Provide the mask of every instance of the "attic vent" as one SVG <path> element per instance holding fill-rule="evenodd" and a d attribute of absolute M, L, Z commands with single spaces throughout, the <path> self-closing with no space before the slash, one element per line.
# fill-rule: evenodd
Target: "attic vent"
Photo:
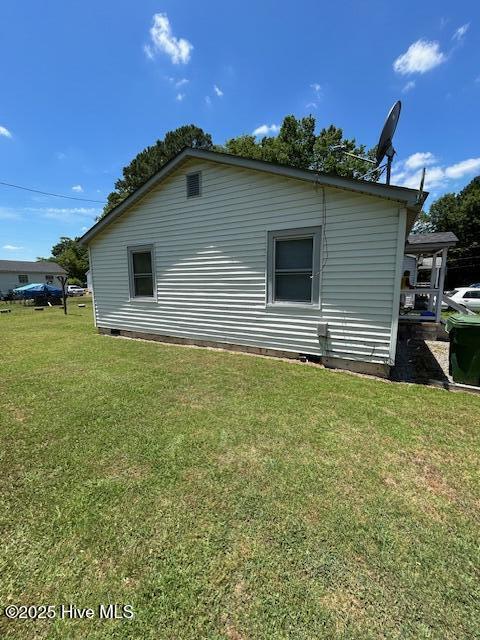
<path fill-rule="evenodd" d="M 186 190 L 188 198 L 193 197 L 200 196 L 201 184 L 201 176 L 200 171 L 196 173 L 187 174 L 186 179 Z"/>

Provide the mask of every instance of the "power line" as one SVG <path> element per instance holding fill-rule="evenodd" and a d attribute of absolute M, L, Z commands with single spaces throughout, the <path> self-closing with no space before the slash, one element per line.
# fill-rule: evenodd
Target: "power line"
<path fill-rule="evenodd" d="M 22 186 L 0 181 L 0 185 L 19 189 L 43 195 L 61 198 L 79 201 L 86 202 L 104 204 L 106 202 L 97 200 L 77 197 L 72 196 L 53 193 L 41 191 L 36 189 L 29 188 Z"/>

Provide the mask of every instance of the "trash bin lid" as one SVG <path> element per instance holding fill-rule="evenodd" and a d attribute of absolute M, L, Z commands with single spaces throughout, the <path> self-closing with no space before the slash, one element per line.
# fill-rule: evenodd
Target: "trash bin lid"
<path fill-rule="evenodd" d="M 476 314 L 474 315 L 470 315 L 457 313 L 449 316 L 447 321 L 446 328 L 447 332 L 454 328 L 456 329 L 461 328 L 476 328 L 480 331 L 480 315 Z"/>

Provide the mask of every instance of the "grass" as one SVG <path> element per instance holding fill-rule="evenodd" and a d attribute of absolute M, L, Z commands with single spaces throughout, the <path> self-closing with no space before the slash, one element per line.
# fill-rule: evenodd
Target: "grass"
<path fill-rule="evenodd" d="M 1 638 L 102 638 L 250 640 L 263 639 L 452 639 L 480 637 L 479 524 L 479 396 L 384 382 L 278 360 L 105 337 L 94 333 L 90 307 L 79 309 L 75 299 L 66 318 L 58 307 L 40 312 L 14 305 L 12 314 L 0 315 L 0 373 L 1 501 L 0 604 L 74 603 L 77 607 L 94 607 L 100 603 L 132 604 L 134 620 L 0 620 Z"/>

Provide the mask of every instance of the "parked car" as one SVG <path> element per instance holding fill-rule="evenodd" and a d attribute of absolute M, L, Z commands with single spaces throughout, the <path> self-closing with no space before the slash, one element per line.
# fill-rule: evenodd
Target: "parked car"
<path fill-rule="evenodd" d="M 480 288 L 470 287 L 461 287 L 453 290 L 446 293 L 447 296 L 456 302 L 463 305 L 473 311 L 480 312 Z M 448 308 L 447 303 L 442 303 L 442 308 Z"/>
<path fill-rule="evenodd" d="M 68 285 L 67 288 L 67 295 L 70 296 L 83 296 L 85 292 L 85 290 L 77 285 Z"/>
<path fill-rule="evenodd" d="M 474 283 L 470 285 L 470 288 L 480 288 L 480 282 L 476 283 Z"/>

